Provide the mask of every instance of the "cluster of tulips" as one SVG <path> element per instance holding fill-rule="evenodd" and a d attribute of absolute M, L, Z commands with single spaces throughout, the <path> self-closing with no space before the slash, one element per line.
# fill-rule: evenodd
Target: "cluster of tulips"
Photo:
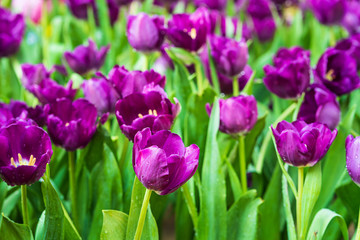
<path fill-rule="evenodd" d="M 154 201 L 167 206 L 160 196 L 169 195 L 177 209 L 176 220 L 182 228 L 176 234 L 179 239 L 279 239 L 285 236 L 292 240 L 323 238 L 331 220 L 337 218 L 341 228 L 334 229 L 348 239 L 348 224 L 354 221 L 336 213 L 344 208 L 359 209 L 359 202 L 350 204 L 352 199 L 338 195 L 346 207 L 329 210 L 324 208 L 335 198 L 335 185 L 326 191 L 326 184 L 338 185 L 344 177 L 340 168 L 345 165 L 345 154 L 332 169 L 321 160 L 333 148 L 346 150 L 346 165 L 349 175 L 355 184 L 360 185 L 360 138 L 357 133 L 360 114 L 358 105 L 360 82 L 360 2 L 341 0 L 285 0 L 240 0 L 232 2 L 224 0 L 169 1 L 93 0 L 40 1 L 2 0 L 0 8 L 0 101 L 0 162 L 0 177 L 8 186 L 0 185 L 4 192 L 0 197 L 0 209 L 4 209 L 11 192 L 21 186 L 21 213 L 25 235 L 22 239 L 32 239 L 37 216 L 34 201 L 27 198 L 27 191 L 41 182 L 45 210 L 42 222 L 36 221 L 36 239 L 158 239 L 158 226 L 165 207 L 155 215 L 149 207 L 151 192 L 158 193 Z M 110 188 L 107 202 L 99 206 L 87 198 L 85 190 L 91 195 L 102 194 L 102 188 Z M 4 214 L 0 231 L 12 236 L 20 233 L 10 219 Z M 32 58 L 29 46 L 34 39 L 41 40 L 39 61 L 17 61 Z M 101 174 L 107 175 L 107 185 L 91 188 L 92 183 L 101 182 Z M 58 164 L 67 157 L 67 180 Z M 360 220 L 357 229 L 350 232 L 356 240 L 360 239 Z M 76 29 L 86 29 L 85 38 L 79 41 Z M 322 176 L 333 174 L 335 179 L 328 183 Z M 93 216 L 81 204 L 95 207 Z M 56 218 L 61 215 L 61 231 L 57 227 Z M 313 39 L 324 34 L 324 44 L 315 43 L 323 39 Z M 317 201 L 324 190 L 327 199 Z M 269 146 L 273 138 L 275 153 Z M 107 159 L 109 150 L 114 161 Z M 105 212 L 110 208 L 122 211 Z M 59 42 L 52 43 L 54 34 Z M 96 156 L 102 158 L 86 162 Z M 297 188 L 293 179 L 297 176 Z"/>

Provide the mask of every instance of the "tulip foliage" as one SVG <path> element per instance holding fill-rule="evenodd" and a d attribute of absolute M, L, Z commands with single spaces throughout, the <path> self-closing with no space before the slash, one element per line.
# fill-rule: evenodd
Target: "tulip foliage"
<path fill-rule="evenodd" d="M 118 240 L 147 239 L 220 239 L 269 240 L 360 239 L 360 93 L 360 2 L 344 0 L 237 0 L 67 0 L 63 1 L 51 0 L 0 0 L 0 209 L 2 214 L 0 222 L 0 239 Z"/>

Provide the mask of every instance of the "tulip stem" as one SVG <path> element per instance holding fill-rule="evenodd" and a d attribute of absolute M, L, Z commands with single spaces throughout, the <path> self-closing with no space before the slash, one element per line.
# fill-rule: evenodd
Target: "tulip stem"
<path fill-rule="evenodd" d="M 24 224 L 29 225 L 29 217 L 28 213 L 27 198 L 27 186 L 25 185 L 21 185 L 21 200 L 22 208 L 23 222 Z"/>
<path fill-rule="evenodd" d="M 270 142 L 271 138 L 271 132 L 269 129 L 264 139 L 262 145 L 260 149 L 258 161 L 256 163 L 256 171 L 259 173 L 261 173 L 263 167 L 266 151 Z M 274 126 L 278 124 L 279 122 L 283 120 L 291 114 L 295 109 L 297 105 L 297 103 L 293 103 L 275 120 L 273 124 Z"/>
<path fill-rule="evenodd" d="M 236 75 L 233 79 L 233 96 L 238 96 L 239 94 L 239 87 L 238 78 Z"/>
<path fill-rule="evenodd" d="M 74 151 L 70 151 L 68 152 L 69 168 L 69 178 L 70 190 L 71 208 L 73 220 L 75 226 L 78 230 L 78 222 L 77 215 L 78 217 L 77 211 L 76 202 L 77 204 L 76 191 L 75 170 L 75 153 Z"/>
<path fill-rule="evenodd" d="M 146 214 L 148 206 L 152 191 L 148 189 L 146 189 L 146 190 L 143 201 L 139 218 L 138 223 L 138 224 L 135 235 L 134 239 L 136 240 L 140 240 L 142 233 L 143 228 L 145 221 Z"/>
<path fill-rule="evenodd" d="M 304 237 L 301 236 L 301 230 L 302 226 L 301 219 L 301 207 L 303 188 L 304 172 L 304 168 L 302 167 L 298 167 L 298 195 L 296 205 L 296 210 L 297 224 L 297 228 L 298 240 L 300 240 Z"/>
<path fill-rule="evenodd" d="M 188 207 L 189 212 L 193 222 L 195 229 L 197 229 L 198 223 L 198 216 L 197 209 L 194 202 L 193 198 L 192 198 L 188 187 L 188 183 L 185 183 L 182 187 L 183 194 Z"/>
<path fill-rule="evenodd" d="M 247 182 L 246 165 L 245 148 L 245 136 L 243 135 L 241 135 L 239 139 L 239 147 L 240 165 L 240 172 L 241 182 L 243 193 L 246 193 L 247 191 Z"/>
<path fill-rule="evenodd" d="M 358 221 L 357 228 L 355 240 L 360 240 L 360 208 L 359 206 L 359 210 Z"/>
<path fill-rule="evenodd" d="M 200 59 L 197 58 L 195 64 L 195 70 L 196 74 L 197 84 L 199 95 L 202 95 L 203 91 L 203 83 L 204 79 L 202 70 L 201 63 Z"/>

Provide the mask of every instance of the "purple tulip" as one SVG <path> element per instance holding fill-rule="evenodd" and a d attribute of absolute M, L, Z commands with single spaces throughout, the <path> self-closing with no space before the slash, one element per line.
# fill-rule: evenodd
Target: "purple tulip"
<path fill-rule="evenodd" d="M 155 191 L 157 194 L 162 195 L 170 194 L 178 189 L 194 175 L 197 169 L 199 160 L 199 148 L 197 145 L 193 144 L 188 147 L 185 147 L 181 137 L 166 130 L 160 131 L 152 135 L 150 129 L 146 128 L 136 134 L 134 141 L 133 154 L 133 165 L 135 173 L 141 183 L 148 189 Z"/>
<path fill-rule="evenodd" d="M 134 0 L 114 0 L 114 1 L 117 5 L 121 7 L 122 6 L 126 5 L 132 2 Z"/>
<path fill-rule="evenodd" d="M 290 124 L 288 121 L 282 121 L 277 125 L 276 129 L 272 128 L 273 135 L 274 135 L 278 152 L 283 161 L 293 166 L 299 167 L 314 166 L 318 161 L 322 159 L 327 152 L 337 134 L 336 128 L 333 132 L 325 125 L 320 123 L 312 123 L 308 124 L 303 121 L 298 120 Z"/>
<path fill-rule="evenodd" d="M 128 71 L 124 66 L 120 67 L 116 65 L 110 72 L 108 76 L 109 80 L 122 99 L 129 95 L 133 93 L 142 92 L 145 86 L 152 83 L 161 87 L 164 88 L 166 80 L 165 77 L 152 70 L 143 72 L 139 71 Z"/>
<path fill-rule="evenodd" d="M 68 151 L 73 151 L 79 148 L 85 147 L 90 141 L 96 130 L 97 111 L 94 105 L 85 99 L 78 99 L 73 102 L 68 99 L 64 98 L 62 99 L 57 99 L 56 101 L 45 106 L 44 110 L 46 114 L 48 131 L 53 143 L 64 148 Z"/>
<path fill-rule="evenodd" d="M 116 102 L 120 97 L 119 95 L 108 80 L 104 78 L 92 78 L 94 79 L 87 80 L 83 82 L 82 87 L 86 99 L 96 107 L 99 116 L 109 113 L 115 113 L 115 106 Z"/>
<path fill-rule="evenodd" d="M 289 49 L 281 48 L 273 58 L 274 66 L 266 65 L 264 68 L 265 76 L 263 80 L 265 85 L 269 91 L 275 94 L 281 98 L 299 98 L 308 86 L 310 82 L 310 55 L 309 51 L 306 51 L 299 47 L 294 47 Z"/>
<path fill-rule="evenodd" d="M 54 101 L 59 98 L 67 98 L 72 100 L 75 96 L 77 90 L 72 88 L 72 81 L 69 81 L 67 87 L 63 87 L 53 80 L 49 78 L 50 74 L 46 69 L 43 64 L 32 65 L 30 64 L 23 64 L 22 67 L 23 75 L 21 79 L 22 83 L 27 90 L 37 97 L 42 104 L 46 104 Z"/>
<path fill-rule="evenodd" d="M 323 86 L 318 84 L 314 84 L 305 92 L 305 96 L 300 108 L 297 119 L 302 120 L 308 123 L 319 122 L 327 125 L 331 130 L 335 129 L 339 122 L 341 113 L 339 104 L 336 98 L 336 95 Z"/>
<path fill-rule="evenodd" d="M 64 58 L 66 59 L 67 63 L 72 70 L 77 73 L 81 75 L 85 75 L 91 73 L 89 72 L 94 72 L 100 69 L 104 63 L 106 55 L 109 49 L 109 46 L 102 47 L 99 51 L 96 45 L 90 38 L 87 46 L 81 45 L 75 48 L 73 52 L 68 51 L 64 53 Z"/>
<path fill-rule="evenodd" d="M 203 8 L 198 8 L 194 13 L 190 14 L 185 13 L 172 15 L 172 18 L 168 21 L 167 38 L 177 47 L 183 48 L 190 51 L 197 51 L 205 44 L 207 35 L 211 28 L 211 22 L 210 15 L 207 9 Z"/>
<path fill-rule="evenodd" d="M 221 11 L 224 10 L 227 4 L 227 0 L 194 0 L 195 5 L 198 7 L 204 6 L 208 8 L 213 10 L 217 10 Z"/>
<path fill-rule="evenodd" d="M 180 105 L 175 98 L 175 104 L 172 104 L 168 98 L 164 98 L 163 94 L 157 91 L 152 91 L 144 93 L 134 93 L 118 101 L 116 105 L 116 116 L 121 130 L 129 140 L 133 141 L 137 132 L 149 127 L 153 133 L 162 130 L 168 130 L 170 129 L 175 118 L 180 111 Z"/>
<path fill-rule="evenodd" d="M 95 20 L 98 24 L 98 11 L 95 0 L 66 0 L 66 4 L 70 9 L 72 13 L 76 18 L 83 19 L 87 19 L 88 17 L 88 8 L 91 8 L 93 12 Z M 113 24 L 115 23 L 118 17 L 119 12 L 119 8 L 115 0 L 107 0 L 107 4 L 109 12 L 110 23 Z"/>
<path fill-rule="evenodd" d="M 357 72 L 357 64 L 356 60 L 352 57 L 345 51 L 341 51 L 333 48 L 328 48 L 325 52 L 320 58 L 314 71 L 314 77 L 316 82 L 321 83 L 327 87 L 331 91 L 338 95 L 346 94 L 360 87 L 360 79 Z"/>
<path fill-rule="evenodd" d="M 136 16 L 132 15 L 128 17 L 127 28 L 127 34 L 128 40 L 131 46 L 135 49 L 139 51 L 153 51 L 159 49 L 164 41 L 165 32 L 164 23 L 164 17 L 160 16 L 156 16 L 150 17 L 144 13 L 140 13 Z"/>
<path fill-rule="evenodd" d="M 31 185 L 40 179 L 45 172 L 46 166 L 50 161 L 52 154 L 52 147 L 50 139 L 47 133 L 42 128 L 32 125 L 28 125 L 24 122 L 18 122 L 0 129 L 0 176 L 7 184 L 12 186 L 17 185 Z"/>
<path fill-rule="evenodd" d="M 318 20 L 321 23 L 327 25 L 339 24 L 342 20 L 347 10 L 347 0 L 307 0 L 309 1 L 309 5 L 315 16 Z"/>
<path fill-rule="evenodd" d="M 9 56 L 13 55 L 17 52 L 19 48 L 24 34 L 25 28 L 25 23 L 24 18 L 22 14 L 13 14 L 6 9 L 0 7 L 0 58 Z"/>
<path fill-rule="evenodd" d="M 250 22 L 252 31 L 258 38 L 261 42 L 264 42 L 272 39 L 274 35 L 276 28 L 276 24 L 272 15 L 272 13 L 270 7 L 270 1 L 266 0 L 249 0 L 248 9 L 247 7 L 247 12 L 250 16 L 252 21 Z"/>
<path fill-rule="evenodd" d="M 344 26 L 346 28 L 350 35 L 356 34 L 360 33 L 360 2 L 356 1 L 350 1 L 347 3 L 348 7 L 347 10 L 342 20 L 342 26 Z"/>
<path fill-rule="evenodd" d="M 220 115 L 220 123 L 219 130 L 224 133 L 236 136 L 246 134 L 251 131 L 257 121 L 258 114 L 257 109 L 256 99 L 252 96 L 239 95 L 239 96 L 232 97 L 227 99 L 219 99 Z M 209 117 L 211 113 L 211 109 L 210 104 L 206 104 L 206 109 Z"/>
<path fill-rule="evenodd" d="M 228 38 L 220 37 L 214 35 L 210 37 L 211 53 L 212 57 L 213 57 L 216 69 L 221 73 L 229 77 L 233 77 L 241 73 L 246 65 L 248 58 L 248 51 L 246 43 L 242 41 L 239 42 L 233 39 Z"/>
<path fill-rule="evenodd" d="M 41 106 L 37 106 L 34 108 L 30 107 L 24 102 L 13 100 L 12 99 L 8 105 L 0 103 L 0 127 L 8 125 L 19 120 L 28 121 L 33 121 L 40 126 L 46 125 L 45 124 L 45 115 Z"/>
<path fill-rule="evenodd" d="M 346 164 L 347 170 L 351 178 L 356 184 L 360 186 L 360 160 L 359 156 L 360 152 L 360 137 L 355 138 L 351 135 L 349 135 L 346 140 Z"/>
<path fill-rule="evenodd" d="M 357 61 L 357 65 L 358 71 L 360 68 L 360 34 L 356 34 L 346 39 L 344 39 L 340 41 L 336 44 L 334 48 L 337 50 L 344 51 L 352 57 Z"/>

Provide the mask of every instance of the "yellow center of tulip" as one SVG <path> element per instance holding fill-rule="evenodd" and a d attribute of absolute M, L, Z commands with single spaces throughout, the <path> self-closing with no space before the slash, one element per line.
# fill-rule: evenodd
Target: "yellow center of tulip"
<path fill-rule="evenodd" d="M 70 124 L 67 122 L 65 125 L 65 127 L 68 127 Z"/>
<path fill-rule="evenodd" d="M 192 39 L 195 39 L 197 35 L 196 29 L 194 28 L 192 28 L 189 34 Z"/>
<path fill-rule="evenodd" d="M 157 112 L 154 108 L 154 110 L 149 109 L 148 114 L 149 115 L 157 116 Z M 139 119 L 140 118 L 141 118 L 145 117 L 141 114 L 138 114 Z"/>
<path fill-rule="evenodd" d="M 335 78 L 334 70 L 332 69 L 331 69 L 327 72 L 326 77 L 326 79 L 330 81 L 333 81 Z"/>
<path fill-rule="evenodd" d="M 29 160 L 23 160 L 21 155 L 22 154 L 18 153 L 18 161 L 16 164 L 13 157 L 11 157 L 11 165 L 13 165 L 16 169 L 19 166 L 34 166 L 35 162 L 36 162 L 36 158 L 33 157 L 33 155 L 31 155 Z"/>

